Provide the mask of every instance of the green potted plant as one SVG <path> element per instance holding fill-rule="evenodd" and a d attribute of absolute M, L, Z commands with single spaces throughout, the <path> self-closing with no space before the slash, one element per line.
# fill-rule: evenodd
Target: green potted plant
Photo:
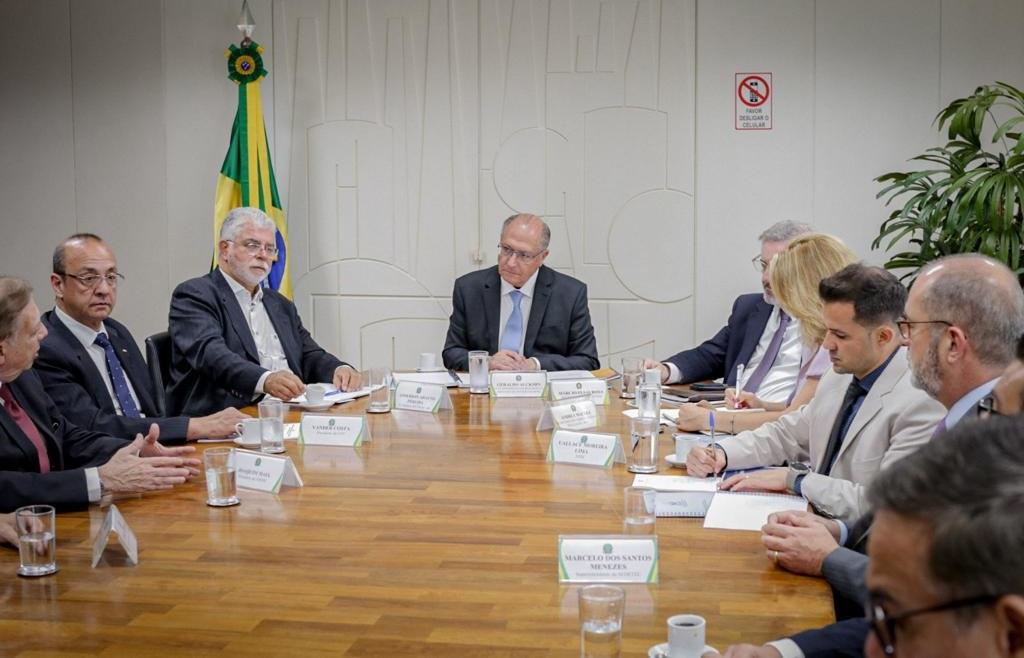
<path fill-rule="evenodd" d="M 976 88 L 970 96 L 956 100 L 937 114 L 938 131 L 949 130 L 946 146 L 932 148 L 911 160 L 929 164 L 917 171 L 887 173 L 874 179 L 885 186 L 876 197 L 887 197 L 886 206 L 899 199 L 903 202 L 883 223 L 872 247 L 877 250 L 886 239 L 885 249 L 890 250 L 903 239 L 909 237 L 911 248 L 891 255 L 884 267 L 891 269 L 908 269 L 902 278 L 913 278 L 923 265 L 942 256 L 959 253 L 979 252 L 1000 260 L 1019 273 L 1024 270 L 1024 141 L 1021 137 L 1024 120 L 1024 93 L 1009 84 L 998 82 Z"/>

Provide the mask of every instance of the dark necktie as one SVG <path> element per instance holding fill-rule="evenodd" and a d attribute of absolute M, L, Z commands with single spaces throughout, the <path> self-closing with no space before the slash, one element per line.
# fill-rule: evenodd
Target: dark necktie
<path fill-rule="evenodd" d="M 1 385 L 0 390 L 0 398 L 3 402 L 7 413 L 35 447 L 38 455 L 40 473 L 47 473 L 51 470 L 48 455 L 44 441 L 38 429 L 32 420 L 14 398 L 9 385 Z"/>
<path fill-rule="evenodd" d="M 825 475 L 829 474 L 841 446 L 850 423 L 850 418 L 854 405 L 859 398 L 865 395 L 865 391 L 856 380 L 852 380 L 848 387 L 830 434 L 822 462 L 822 466 L 819 472 Z"/>
<path fill-rule="evenodd" d="M 780 309 L 780 322 L 759 364 L 746 382 L 737 382 L 738 385 L 742 384 L 744 391 L 756 393 L 776 360 L 779 354 L 786 330 L 791 320 L 789 316 Z"/>
<path fill-rule="evenodd" d="M 104 350 L 109 373 L 114 394 L 120 406 L 123 416 L 131 418 L 137 418 L 142 417 L 131 395 L 125 373 L 113 347 L 105 333 L 98 333 L 94 342 Z"/>

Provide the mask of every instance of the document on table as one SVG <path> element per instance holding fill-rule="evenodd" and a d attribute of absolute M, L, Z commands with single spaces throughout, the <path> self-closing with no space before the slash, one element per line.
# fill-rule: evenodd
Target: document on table
<path fill-rule="evenodd" d="M 678 418 L 678 410 L 672 409 L 661 409 L 660 424 L 671 427 L 675 427 L 676 423 L 675 419 Z M 635 418 L 639 415 L 639 410 L 634 408 L 625 410 L 621 413 L 630 418 Z"/>
<path fill-rule="evenodd" d="M 695 491 L 716 493 L 719 482 L 716 478 L 701 478 L 690 476 L 662 475 L 636 474 L 632 486 L 652 488 L 658 491 Z"/>
<path fill-rule="evenodd" d="M 333 388 L 332 384 L 323 383 L 322 385 L 329 388 L 329 392 L 325 394 L 325 401 L 337 404 L 346 402 L 369 395 L 370 391 L 370 387 L 364 387 L 355 391 L 343 391 Z M 295 405 L 304 405 L 309 404 L 304 393 L 286 402 L 286 404 Z"/>
<path fill-rule="evenodd" d="M 589 371 L 583 370 L 567 370 L 565 371 L 549 371 L 547 374 L 548 381 L 569 380 L 592 379 L 596 377 Z"/>
<path fill-rule="evenodd" d="M 807 501 L 802 497 L 783 494 L 748 492 L 717 492 L 714 497 L 705 517 L 704 527 L 709 528 L 760 531 L 770 514 L 778 512 L 807 510 Z"/>
<path fill-rule="evenodd" d="M 392 375 L 397 382 L 406 381 L 411 381 L 422 383 L 441 385 L 448 387 L 454 387 L 462 385 L 462 379 L 458 374 L 454 378 L 447 370 L 434 372 L 396 372 Z M 466 376 L 468 386 L 468 373 Z"/>

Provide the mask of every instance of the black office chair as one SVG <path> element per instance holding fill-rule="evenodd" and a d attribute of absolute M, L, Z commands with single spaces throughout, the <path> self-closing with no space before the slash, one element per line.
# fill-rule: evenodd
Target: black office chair
<path fill-rule="evenodd" d="M 152 335 L 145 339 L 146 356 L 150 375 L 156 395 L 156 403 L 158 412 L 161 417 L 167 416 L 166 395 L 166 387 L 170 380 L 171 350 L 171 341 L 169 333 L 165 331 Z"/>

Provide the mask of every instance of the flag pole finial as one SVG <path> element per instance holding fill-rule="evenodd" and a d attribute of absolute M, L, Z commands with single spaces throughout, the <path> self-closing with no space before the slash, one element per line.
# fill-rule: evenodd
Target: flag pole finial
<path fill-rule="evenodd" d="M 249 7 L 248 0 L 243 0 L 242 5 L 241 12 L 238 19 L 237 27 L 243 37 L 241 44 L 244 47 L 248 45 L 256 27 L 254 18 Z"/>

